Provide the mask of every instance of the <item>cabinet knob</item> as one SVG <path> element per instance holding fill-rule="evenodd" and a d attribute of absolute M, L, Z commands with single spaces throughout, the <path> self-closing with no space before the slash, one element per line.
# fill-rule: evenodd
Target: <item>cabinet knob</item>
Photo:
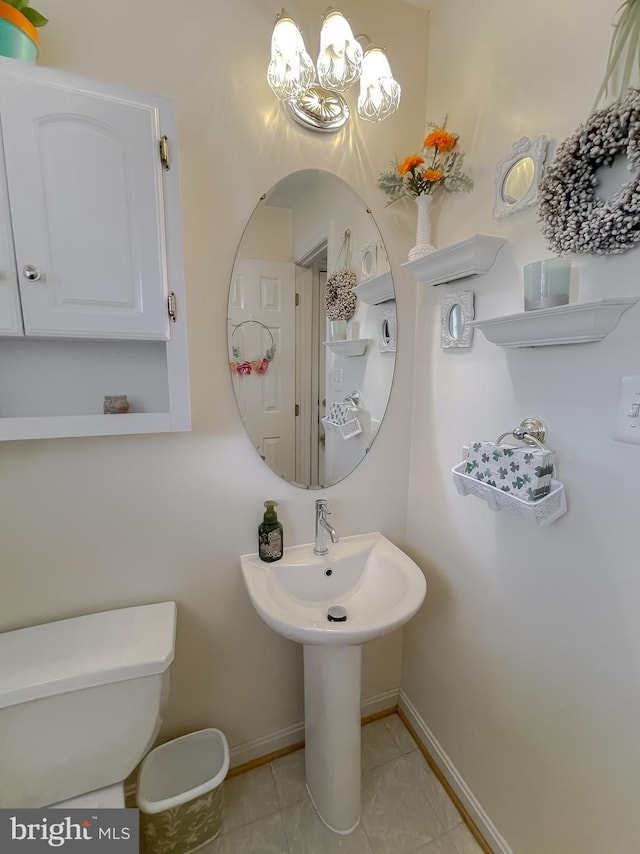
<path fill-rule="evenodd" d="M 41 274 L 39 269 L 33 265 L 24 265 L 22 268 L 22 272 L 25 279 L 29 281 L 39 281 L 41 277 Z"/>

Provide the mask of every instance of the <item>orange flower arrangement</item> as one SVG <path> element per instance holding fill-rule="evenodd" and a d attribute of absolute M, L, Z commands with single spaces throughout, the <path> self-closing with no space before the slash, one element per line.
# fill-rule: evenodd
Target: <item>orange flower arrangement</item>
<path fill-rule="evenodd" d="M 398 173 L 403 176 L 416 168 L 425 162 L 424 158 L 417 155 L 412 155 L 403 160 L 398 166 Z"/>
<path fill-rule="evenodd" d="M 473 186 L 472 179 L 462 171 L 464 156 L 462 152 L 454 151 L 459 137 L 445 129 L 446 119 L 441 125 L 428 124 L 433 128 L 423 141 L 423 153 L 410 155 L 400 162 L 394 162 L 390 171 L 380 174 L 378 184 L 391 198 L 390 204 L 403 196 L 414 198 L 420 195 L 428 195 L 433 193 L 440 187 L 449 192 L 469 192 Z"/>
<path fill-rule="evenodd" d="M 455 146 L 457 141 L 457 137 L 441 128 L 437 128 L 426 137 L 423 143 L 423 148 L 435 148 L 440 152 L 446 153 L 452 150 Z"/>

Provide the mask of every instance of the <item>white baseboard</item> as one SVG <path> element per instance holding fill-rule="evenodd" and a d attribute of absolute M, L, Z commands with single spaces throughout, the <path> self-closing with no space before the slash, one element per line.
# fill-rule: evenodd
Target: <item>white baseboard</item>
<path fill-rule="evenodd" d="M 261 758 L 277 751 L 304 741 L 304 722 L 300 722 L 291 726 L 259 738 L 248 741 L 230 748 L 230 767 L 233 768 Z"/>
<path fill-rule="evenodd" d="M 362 717 L 366 717 L 375 714 L 396 709 L 399 699 L 399 689 L 393 689 L 361 701 L 361 713 Z"/>
<path fill-rule="evenodd" d="M 261 758 L 304 741 L 304 720 L 289 727 L 262 737 L 248 741 L 230 748 L 230 767 L 233 768 Z M 361 713 L 363 717 L 396 708 L 398 704 L 399 690 L 394 689 L 363 700 L 361 704 Z"/>
<path fill-rule="evenodd" d="M 513 854 L 512 850 L 475 797 L 453 764 L 444 750 L 405 693 L 401 690 L 399 694 L 398 706 L 406 716 L 426 749 L 433 759 L 487 843 L 495 854 Z"/>

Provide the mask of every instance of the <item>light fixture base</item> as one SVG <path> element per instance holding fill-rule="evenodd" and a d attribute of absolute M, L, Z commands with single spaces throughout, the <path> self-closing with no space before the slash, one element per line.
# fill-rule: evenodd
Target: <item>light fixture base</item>
<path fill-rule="evenodd" d="M 337 92 L 326 89 L 315 82 L 300 98 L 287 100 L 286 105 L 289 112 L 294 121 L 306 129 L 322 133 L 333 133 L 342 129 L 348 122 L 350 115 L 350 110 L 344 98 Z"/>

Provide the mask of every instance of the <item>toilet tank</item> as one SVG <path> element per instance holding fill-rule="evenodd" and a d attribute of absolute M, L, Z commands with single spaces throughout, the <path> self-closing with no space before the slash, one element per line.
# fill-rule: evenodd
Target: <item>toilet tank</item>
<path fill-rule="evenodd" d="M 176 606 L 173 601 L 102 612 L 39 625 L 0 634 L 0 808 L 42 807 L 123 781 L 147 752 L 159 731 L 161 710 L 167 697 L 169 666 L 174 658 Z"/>

